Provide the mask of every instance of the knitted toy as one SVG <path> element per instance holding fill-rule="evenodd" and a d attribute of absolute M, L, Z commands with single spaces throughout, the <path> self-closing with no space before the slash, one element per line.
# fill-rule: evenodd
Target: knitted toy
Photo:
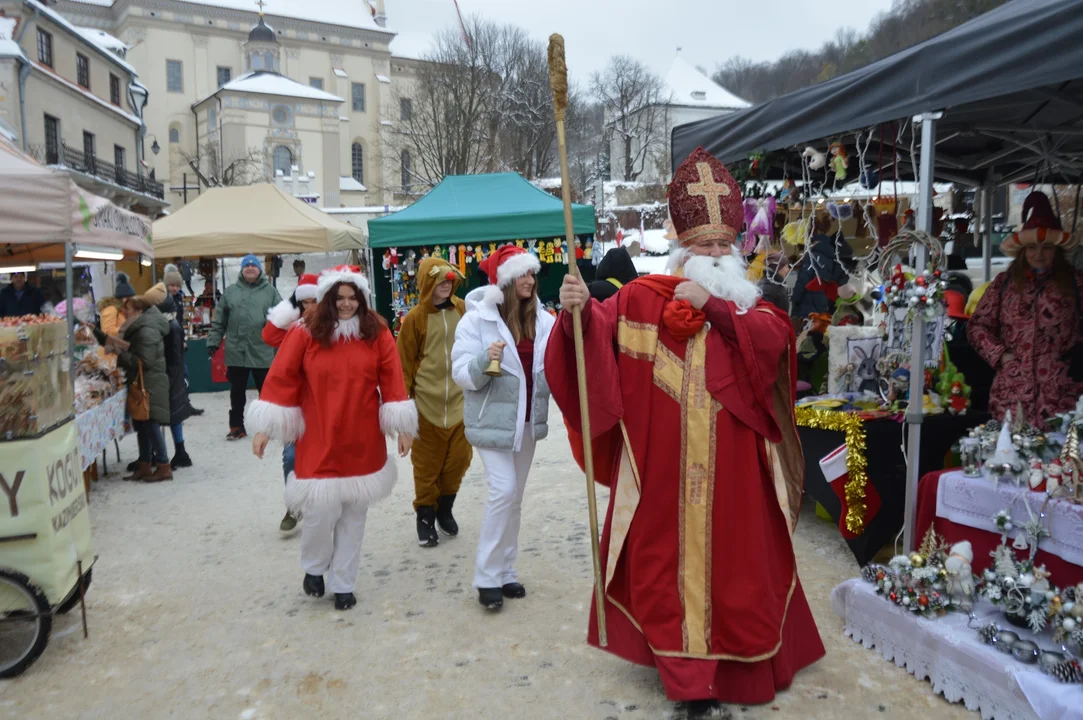
<path fill-rule="evenodd" d="M 831 164 L 837 181 L 842 181 L 846 179 L 849 162 L 845 146 L 840 143 L 833 143 L 829 148 L 829 152 L 832 157 Z"/>

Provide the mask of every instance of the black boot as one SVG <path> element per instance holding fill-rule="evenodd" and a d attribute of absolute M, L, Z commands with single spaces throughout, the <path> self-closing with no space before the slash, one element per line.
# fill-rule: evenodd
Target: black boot
<path fill-rule="evenodd" d="M 511 582 L 503 585 L 501 589 L 503 596 L 510 599 L 520 599 L 526 597 L 526 590 L 524 586 L 517 582 Z"/>
<path fill-rule="evenodd" d="M 303 588 L 306 595 L 314 597 L 322 597 L 325 593 L 325 587 L 323 577 L 312 575 L 306 573 L 303 583 Z"/>
<path fill-rule="evenodd" d="M 190 414 L 193 416 L 202 416 L 205 411 L 199 408 L 191 407 L 190 410 Z"/>
<path fill-rule="evenodd" d="M 419 506 L 416 511 L 417 515 L 417 526 L 418 542 L 421 547 L 436 547 L 439 543 L 439 536 L 435 527 L 436 517 L 436 509 L 431 506 Z"/>
<path fill-rule="evenodd" d="M 677 704 L 682 707 L 688 720 L 698 720 L 702 718 L 708 718 L 716 716 L 716 710 L 721 708 L 720 702 L 714 700 L 695 700 Z M 723 715 L 717 715 L 719 718 Z"/>
<path fill-rule="evenodd" d="M 503 604 L 503 596 L 501 588 L 478 588 L 479 598 L 479 602 L 486 610 L 493 611 L 497 611 L 501 609 Z"/>
<path fill-rule="evenodd" d="M 457 535 L 459 531 L 458 525 L 452 514 L 452 509 L 456 498 L 455 494 L 440 496 L 436 513 L 437 528 L 447 536 L 453 537 Z"/>
<path fill-rule="evenodd" d="M 352 593 L 335 593 L 335 610 L 347 610 L 353 608 L 356 604 L 356 596 Z"/>
<path fill-rule="evenodd" d="M 192 461 L 186 452 L 184 442 L 175 443 L 175 453 L 170 464 L 173 469 L 192 467 L 193 465 Z"/>

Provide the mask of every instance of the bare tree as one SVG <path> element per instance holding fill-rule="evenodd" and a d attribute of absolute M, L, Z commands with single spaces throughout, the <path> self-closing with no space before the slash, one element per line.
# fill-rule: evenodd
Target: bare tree
<path fill-rule="evenodd" d="M 593 74 L 591 82 L 591 94 L 605 109 L 605 134 L 620 150 L 622 180 L 631 181 L 637 179 L 645 170 L 652 157 L 665 150 L 668 140 L 666 133 L 666 107 L 670 99 L 661 79 L 638 61 L 626 56 L 614 56 L 604 71 Z"/>
<path fill-rule="evenodd" d="M 609 179 L 609 144 L 606 140 L 604 130 L 605 107 L 599 103 L 591 102 L 578 87 L 572 86 L 569 90 L 569 103 L 566 118 L 566 134 L 569 168 L 573 189 L 579 194 L 579 198 L 589 197 L 598 182 Z"/>
<path fill-rule="evenodd" d="M 219 154 L 220 150 L 218 143 L 209 140 L 198 153 L 192 154 L 182 150 L 177 151 L 181 158 L 195 174 L 200 184 L 206 188 L 250 185 L 266 180 L 266 154 L 263 149 L 252 148 L 241 154 L 222 159 Z"/>

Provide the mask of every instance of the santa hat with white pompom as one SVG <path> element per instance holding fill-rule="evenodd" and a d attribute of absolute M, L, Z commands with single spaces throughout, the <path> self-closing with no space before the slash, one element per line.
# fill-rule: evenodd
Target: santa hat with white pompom
<path fill-rule="evenodd" d="M 538 273 L 541 268 L 540 261 L 536 256 L 522 248 L 512 245 L 506 245 L 499 248 L 479 264 L 479 268 L 488 276 L 491 287 L 501 291 L 519 278 L 531 273 Z M 503 299 L 503 292 L 491 293 L 493 302 L 500 304 Z"/>

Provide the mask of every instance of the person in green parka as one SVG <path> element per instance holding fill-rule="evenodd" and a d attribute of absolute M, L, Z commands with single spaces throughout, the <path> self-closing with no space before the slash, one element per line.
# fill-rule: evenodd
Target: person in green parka
<path fill-rule="evenodd" d="M 124 300 L 123 309 L 126 320 L 120 329 L 119 336 L 129 347 L 117 351 L 117 366 L 124 370 L 129 388 L 137 380 L 141 368 L 144 386 L 149 394 L 150 406 L 149 420 L 132 420 L 137 436 L 139 456 L 134 473 L 123 479 L 147 482 L 158 482 L 172 479 L 172 471 L 161 427 L 170 423 L 170 391 L 165 352 L 165 339 L 169 332 L 169 324 L 165 317 L 143 297 L 129 297 Z M 107 337 L 100 329 L 93 328 L 95 336 L 102 345 L 106 345 Z"/>
<path fill-rule="evenodd" d="M 227 440 L 235 440 L 247 437 L 244 425 L 244 412 L 246 401 L 246 389 L 251 374 L 259 392 L 275 355 L 275 349 L 263 342 L 262 333 L 269 310 L 282 301 L 281 296 L 265 277 L 260 263 L 255 255 L 249 254 L 242 259 L 240 276 L 236 283 L 226 289 L 217 305 L 207 343 L 209 355 L 213 357 L 224 338 L 226 345 L 224 358 L 230 385 L 231 405 Z"/>

